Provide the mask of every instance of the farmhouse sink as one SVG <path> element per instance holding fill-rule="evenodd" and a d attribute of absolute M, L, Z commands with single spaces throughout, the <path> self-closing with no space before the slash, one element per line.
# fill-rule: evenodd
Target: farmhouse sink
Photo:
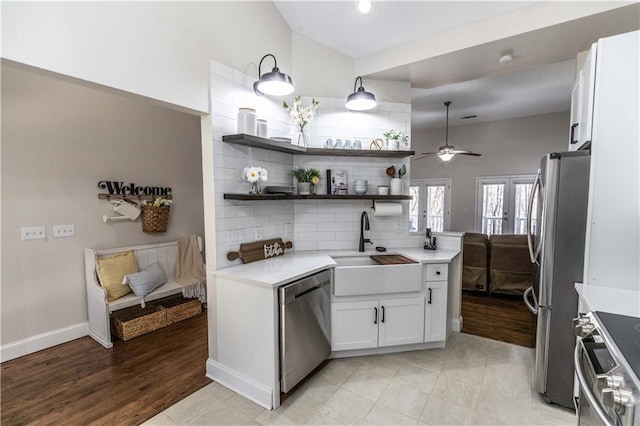
<path fill-rule="evenodd" d="M 337 265 L 334 269 L 334 280 L 333 291 L 335 296 L 352 296 L 357 295 L 399 293 L 406 292 L 416 292 L 422 290 L 422 265 L 418 263 L 385 265 L 380 264 L 367 256 L 331 256 Z"/>

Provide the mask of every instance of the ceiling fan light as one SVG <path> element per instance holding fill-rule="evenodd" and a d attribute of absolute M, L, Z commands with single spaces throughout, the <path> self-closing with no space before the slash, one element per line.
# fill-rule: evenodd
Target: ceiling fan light
<path fill-rule="evenodd" d="M 447 162 L 451 160 L 455 155 L 454 153 L 448 152 L 442 152 L 437 154 L 440 159 L 445 162 Z"/>

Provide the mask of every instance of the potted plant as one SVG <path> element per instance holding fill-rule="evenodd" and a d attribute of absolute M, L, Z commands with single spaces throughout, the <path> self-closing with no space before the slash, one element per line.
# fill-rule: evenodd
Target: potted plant
<path fill-rule="evenodd" d="M 399 150 L 401 146 L 406 146 L 408 143 L 408 136 L 406 133 L 398 131 L 394 129 L 390 129 L 383 133 L 383 135 L 387 140 L 387 150 Z"/>
<path fill-rule="evenodd" d="M 307 169 L 300 167 L 301 168 L 296 168 L 291 172 L 298 182 L 297 189 L 298 187 L 298 195 L 311 195 L 311 187 L 312 183 L 315 186 L 320 180 L 320 171 L 315 168 L 311 168 Z"/>

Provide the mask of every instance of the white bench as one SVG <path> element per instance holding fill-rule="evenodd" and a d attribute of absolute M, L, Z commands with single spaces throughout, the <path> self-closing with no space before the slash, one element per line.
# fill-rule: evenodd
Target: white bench
<path fill-rule="evenodd" d="M 97 250 L 85 248 L 85 268 L 89 327 L 89 336 L 106 348 L 113 348 L 111 337 L 110 314 L 115 311 L 140 304 L 140 298 L 132 292 L 112 302 L 108 302 L 106 289 L 101 286 L 98 279 L 96 268 L 96 260 L 99 258 L 133 250 L 138 264 L 139 271 L 147 269 L 152 263 L 157 262 L 162 266 L 167 276 L 167 282 L 145 297 L 145 301 L 150 301 L 177 294 L 181 294 L 183 287 L 175 282 L 175 277 L 177 253 L 177 240 L 172 242 Z M 198 244 L 202 251 L 202 240 L 198 236 Z"/>

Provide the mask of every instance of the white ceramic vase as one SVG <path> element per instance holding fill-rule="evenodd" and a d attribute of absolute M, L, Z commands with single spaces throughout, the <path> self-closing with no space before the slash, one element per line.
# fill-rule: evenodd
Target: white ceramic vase
<path fill-rule="evenodd" d="M 391 178 L 390 183 L 390 195 L 402 195 L 402 179 L 400 178 Z"/>

